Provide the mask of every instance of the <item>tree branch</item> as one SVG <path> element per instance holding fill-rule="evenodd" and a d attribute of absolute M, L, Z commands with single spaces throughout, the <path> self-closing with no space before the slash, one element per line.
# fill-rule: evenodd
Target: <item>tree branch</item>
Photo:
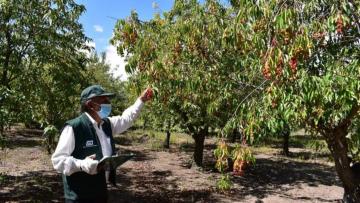
<path fill-rule="evenodd" d="M 319 120 L 317 124 L 316 125 L 314 119 L 308 119 L 306 123 L 321 134 L 327 139 L 328 139 L 327 134 L 328 134 L 327 132 L 331 131 L 331 129 L 325 126 L 322 120 Z"/>
<path fill-rule="evenodd" d="M 348 115 L 340 122 L 339 123 L 336 127 L 337 128 L 348 128 L 351 123 L 351 120 L 356 116 L 359 114 L 360 107 L 358 103 L 356 102 L 354 103 Z"/>

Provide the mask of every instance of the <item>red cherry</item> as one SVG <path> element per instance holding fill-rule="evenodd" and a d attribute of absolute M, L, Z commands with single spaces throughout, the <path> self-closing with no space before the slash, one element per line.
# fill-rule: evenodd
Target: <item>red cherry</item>
<path fill-rule="evenodd" d="M 343 27 L 343 22 L 342 17 L 340 14 L 338 18 L 337 17 L 336 25 L 336 29 L 337 33 L 341 33 L 340 34 L 344 31 L 342 31 Z"/>
<path fill-rule="evenodd" d="M 150 88 L 148 88 L 146 93 L 146 97 L 149 98 L 151 98 L 153 95 L 153 90 Z"/>
<path fill-rule="evenodd" d="M 295 73 L 297 69 L 297 58 L 296 57 L 292 57 L 289 62 L 290 67 L 293 73 Z"/>

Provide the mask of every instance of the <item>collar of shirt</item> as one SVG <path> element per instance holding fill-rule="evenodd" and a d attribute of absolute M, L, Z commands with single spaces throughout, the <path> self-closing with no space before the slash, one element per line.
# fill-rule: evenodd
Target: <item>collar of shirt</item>
<path fill-rule="evenodd" d="M 101 149 L 103 156 L 111 156 L 112 152 L 111 144 L 110 137 L 109 139 L 103 130 L 102 127 L 103 121 L 98 125 L 96 121 L 91 117 L 91 115 L 85 112 L 85 114 L 86 114 L 93 125 L 100 143 Z"/>
<path fill-rule="evenodd" d="M 99 125 L 98 125 L 96 121 L 91 117 L 91 115 L 86 112 L 85 113 L 85 114 L 89 119 L 91 123 L 95 126 L 99 126 L 98 127 L 102 126 L 102 125 L 104 122 L 102 119 Z"/>

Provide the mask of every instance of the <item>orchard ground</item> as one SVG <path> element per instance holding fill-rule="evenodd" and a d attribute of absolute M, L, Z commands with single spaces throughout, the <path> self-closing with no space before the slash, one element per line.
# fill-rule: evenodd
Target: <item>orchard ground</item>
<path fill-rule="evenodd" d="M 165 137 L 165 133 L 137 130 L 121 135 L 116 136 L 117 147 L 123 152 L 133 152 L 138 156 L 120 167 L 117 172 L 118 188 L 110 187 L 110 202 L 248 202 L 339 202 L 342 197 L 343 190 L 326 150 L 318 150 L 300 133 L 291 135 L 290 143 L 292 155 L 289 159 L 280 154 L 280 140 L 274 139 L 252 147 L 257 159 L 256 165 L 250 168 L 243 177 L 232 176 L 230 171 L 233 188 L 227 192 L 218 192 L 215 186 L 220 174 L 214 170 L 214 161 L 213 150 L 216 146 L 216 137 L 206 139 L 204 154 L 204 168 L 191 167 L 191 157 L 193 149 L 191 137 L 184 134 L 172 133 L 170 149 L 163 149 L 162 144 Z M 42 147 L 42 131 L 26 129 L 12 129 L 8 134 L 8 147 L 0 151 L 0 202 L 63 202 L 63 189 L 60 175 L 55 172 L 52 167 L 50 157 Z"/>

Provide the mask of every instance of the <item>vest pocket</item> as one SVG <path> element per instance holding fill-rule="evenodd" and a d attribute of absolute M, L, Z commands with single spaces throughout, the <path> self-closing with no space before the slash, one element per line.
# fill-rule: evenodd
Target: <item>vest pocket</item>
<path fill-rule="evenodd" d="M 98 154 L 96 155 L 98 156 L 99 147 L 98 145 L 94 145 L 92 146 L 83 146 L 84 151 L 83 152 L 85 156 L 83 157 L 85 158 L 94 154 Z M 97 160 L 99 157 L 96 157 Z"/>
<path fill-rule="evenodd" d="M 83 149 L 87 149 L 96 148 L 99 146 L 97 145 L 93 145 L 91 146 L 83 146 Z"/>

